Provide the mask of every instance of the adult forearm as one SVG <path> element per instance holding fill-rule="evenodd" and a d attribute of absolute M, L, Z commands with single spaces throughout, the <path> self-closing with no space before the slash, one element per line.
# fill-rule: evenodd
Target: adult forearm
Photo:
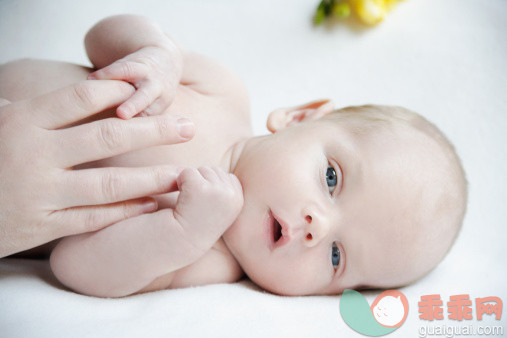
<path fill-rule="evenodd" d="M 96 68 L 102 68 L 121 58 L 134 52 L 144 47 L 152 46 L 166 48 L 172 55 L 176 64 L 182 65 L 182 52 L 179 46 L 168 36 L 163 31 L 156 23 L 147 18 L 133 15 L 119 15 L 103 19 L 90 29 L 85 38 L 85 45 L 88 56 L 90 60 Z"/>

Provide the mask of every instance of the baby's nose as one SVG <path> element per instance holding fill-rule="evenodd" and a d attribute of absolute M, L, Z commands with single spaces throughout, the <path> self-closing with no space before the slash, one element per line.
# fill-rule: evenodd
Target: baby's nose
<path fill-rule="evenodd" d="M 312 247 L 318 244 L 322 240 L 326 237 L 329 231 L 329 227 L 326 222 L 327 221 L 316 212 L 307 212 L 304 217 L 305 217 L 304 238 L 303 237 L 304 244 L 308 247 Z"/>

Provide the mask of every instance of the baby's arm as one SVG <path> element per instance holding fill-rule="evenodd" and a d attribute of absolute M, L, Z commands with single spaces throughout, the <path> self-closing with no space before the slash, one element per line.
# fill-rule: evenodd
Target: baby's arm
<path fill-rule="evenodd" d="M 138 113 L 151 115 L 163 113 L 173 101 L 178 85 L 183 86 L 202 95 L 218 97 L 229 107 L 231 111 L 240 115 L 248 125 L 250 120 L 247 91 L 243 83 L 237 75 L 211 58 L 185 50 L 158 27 L 156 23 L 146 18 L 130 15 L 121 15 L 104 19 L 95 25 L 88 33 L 85 39 L 85 43 L 88 55 L 91 61 L 99 70 L 91 74 L 89 78 L 124 80 L 134 85 L 137 89 L 136 93 L 117 109 L 117 116 L 127 119 Z"/>
<path fill-rule="evenodd" d="M 146 286 L 159 276 L 175 271 L 194 262 L 210 249 L 225 231 L 234 221 L 242 208 L 243 200 L 241 185 L 236 177 L 217 168 L 204 167 L 199 169 L 188 168 L 182 171 L 177 182 L 180 193 L 174 210 L 164 209 L 152 214 L 146 214 L 117 223 L 98 232 L 64 238 L 53 251 L 50 258 L 51 267 L 55 275 L 63 284 L 76 291 L 84 294 L 102 297 L 120 297 L 134 293 Z"/>
<path fill-rule="evenodd" d="M 183 51 L 172 39 L 161 30 L 159 26 L 147 18 L 131 15 L 120 15 L 104 19 L 91 28 L 85 38 L 85 46 L 90 60 L 98 71 L 90 74 L 89 79 L 111 79 L 122 80 L 132 83 L 137 89 L 136 93 L 123 104 L 119 106 L 117 112 L 119 117 L 129 118 L 143 110 L 152 114 L 160 114 L 171 104 L 174 98 L 177 86 L 180 82 L 183 70 Z"/>

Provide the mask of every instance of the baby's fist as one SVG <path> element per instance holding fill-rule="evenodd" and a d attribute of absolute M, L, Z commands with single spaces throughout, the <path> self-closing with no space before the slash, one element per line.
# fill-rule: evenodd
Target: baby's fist
<path fill-rule="evenodd" d="M 117 108 L 117 114 L 119 118 L 128 119 L 137 114 L 146 115 L 157 115 L 163 113 L 172 103 L 176 94 L 177 87 L 182 74 L 181 55 L 177 52 L 171 51 L 167 48 L 152 46 L 146 46 L 133 53 L 126 56 L 101 69 L 89 74 L 88 79 L 90 80 L 94 79 L 121 80 L 131 83 L 137 90 L 131 97 Z"/>
<path fill-rule="evenodd" d="M 180 173 L 177 182 L 180 193 L 174 211 L 174 216 L 182 227 L 189 241 L 191 241 L 199 248 L 206 251 L 215 243 L 238 216 L 243 206 L 243 193 L 241 185 L 236 176 L 225 172 L 219 168 L 202 167 L 198 169 L 188 167 Z"/>

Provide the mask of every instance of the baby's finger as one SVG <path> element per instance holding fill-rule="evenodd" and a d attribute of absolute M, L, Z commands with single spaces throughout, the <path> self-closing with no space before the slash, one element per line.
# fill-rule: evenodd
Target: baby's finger
<path fill-rule="evenodd" d="M 183 190 L 183 186 L 189 186 L 193 187 L 201 185 L 202 181 L 202 177 L 199 171 L 195 168 L 191 167 L 188 167 L 181 171 L 181 172 L 177 178 L 177 186 L 179 191 Z"/>
<path fill-rule="evenodd" d="M 231 173 L 231 174 L 228 175 L 230 179 L 233 183 L 236 188 L 242 191 L 243 188 L 242 187 L 241 183 L 236 175 L 235 175 Z"/>
<path fill-rule="evenodd" d="M 161 98 L 158 98 L 155 102 L 148 107 L 143 110 L 144 114 L 142 113 L 141 112 L 141 116 L 153 116 L 163 114 L 169 106 L 170 105 Z"/>
<path fill-rule="evenodd" d="M 215 182 L 218 180 L 218 176 L 216 172 L 217 171 L 212 168 L 208 167 L 204 166 L 206 167 L 200 167 L 198 170 L 203 177 L 207 180 L 211 182 Z"/>
<path fill-rule="evenodd" d="M 98 79 L 101 80 L 105 79 L 116 80 L 123 80 L 132 83 L 139 79 L 144 77 L 147 70 L 145 65 L 139 63 L 131 62 L 124 62 L 118 61 L 106 67 L 89 74 L 88 80 L 94 80 Z"/>
<path fill-rule="evenodd" d="M 225 172 L 225 171 L 218 167 L 214 167 L 211 169 L 213 169 L 221 181 L 226 182 L 228 181 L 228 173 Z"/>
<path fill-rule="evenodd" d="M 120 105 L 117 109 L 117 116 L 123 119 L 128 119 L 139 113 L 149 106 L 156 99 L 159 94 L 154 86 L 144 85 L 139 87 L 136 91 L 127 101 Z"/>
<path fill-rule="evenodd" d="M 0 99 L 0 107 L 6 105 L 10 104 L 11 102 L 5 99 L 1 98 Z"/>
<path fill-rule="evenodd" d="M 163 92 L 161 91 L 160 97 L 154 102 L 145 110 L 148 115 L 156 115 L 164 113 L 174 101 L 175 96 L 177 87 L 164 88 Z"/>
<path fill-rule="evenodd" d="M 83 233 L 85 232 L 96 231 L 125 219 L 147 213 L 153 212 L 157 210 L 157 202 L 152 198 L 141 198 L 138 199 L 111 204 L 106 205 L 78 207 L 53 212 L 50 216 L 50 222 L 55 225 L 56 236 L 60 237 Z"/>
<path fill-rule="evenodd" d="M 231 173 L 222 172 L 222 176 L 223 175 L 226 177 L 222 178 L 224 182 L 228 182 L 233 188 L 239 190 L 237 191 L 242 191 L 241 182 L 240 184 L 239 180 L 236 175 L 235 175 Z"/>

